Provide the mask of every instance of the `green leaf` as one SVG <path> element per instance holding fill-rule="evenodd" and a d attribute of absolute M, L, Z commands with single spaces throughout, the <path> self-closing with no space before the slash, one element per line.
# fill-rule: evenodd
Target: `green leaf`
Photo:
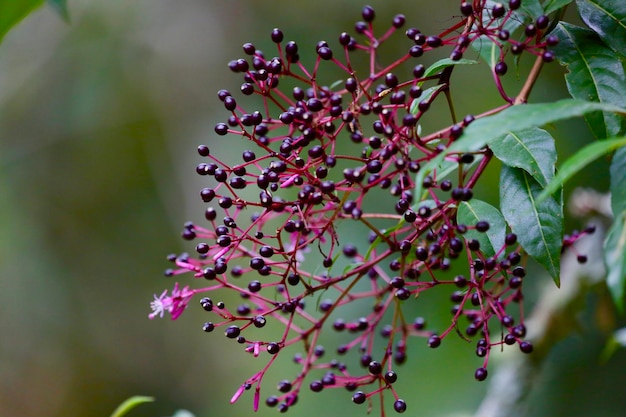
<path fill-rule="evenodd" d="M 424 101 L 428 101 L 435 93 L 447 87 L 445 84 L 439 84 L 429 88 L 423 91 L 419 98 L 412 101 L 410 108 L 410 114 L 416 115 L 420 111 L 418 106 L 420 102 Z"/>
<path fill-rule="evenodd" d="M 454 61 L 449 58 L 444 58 L 434 63 L 426 69 L 423 77 L 429 77 L 435 75 L 439 73 L 446 68 L 451 66 L 458 65 L 465 65 L 476 64 L 479 62 L 475 60 L 466 59 L 462 59 Z"/>
<path fill-rule="evenodd" d="M 69 22 L 70 18 L 69 17 L 69 12 L 67 6 L 67 0 L 46 0 L 48 5 L 50 6 L 57 11 L 62 18 L 67 22 Z"/>
<path fill-rule="evenodd" d="M 476 120 L 467 127 L 462 136 L 458 139 L 445 151 L 440 153 L 423 166 L 417 174 L 415 196 L 421 196 L 423 179 L 441 166 L 447 155 L 478 151 L 509 132 L 523 130 L 570 118 L 582 116 L 593 111 L 607 111 L 626 114 L 626 110 L 610 104 L 589 102 L 572 99 L 566 99 L 550 103 L 527 104 L 512 106 L 494 115 Z"/>
<path fill-rule="evenodd" d="M 530 16 L 534 19 L 544 14 L 544 9 L 539 0 L 524 0 L 521 5 L 521 9 L 525 15 Z"/>
<path fill-rule="evenodd" d="M 547 15 L 554 12 L 563 7 L 564 7 L 574 1 L 572 0 L 550 0 L 552 1 L 548 1 L 544 7 L 545 9 L 545 14 Z"/>
<path fill-rule="evenodd" d="M 626 229 L 625 225 L 626 211 L 625 211 L 616 216 L 613 224 L 608 233 L 604 246 L 605 261 L 607 269 L 607 286 L 616 306 L 620 312 L 624 312 L 624 300 L 626 292 Z"/>
<path fill-rule="evenodd" d="M 335 91 L 336 88 L 343 85 L 345 82 L 345 80 L 341 79 L 339 79 L 330 84 L 329 88 L 331 91 Z"/>
<path fill-rule="evenodd" d="M 622 147 L 616 151 L 612 159 L 610 169 L 610 181 L 611 203 L 612 211 L 615 217 L 619 213 L 626 211 L 626 147 Z"/>
<path fill-rule="evenodd" d="M 42 4 L 43 0 L 9 0 L 0 2 L 0 42 L 9 30 Z"/>
<path fill-rule="evenodd" d="M 472 47 L 477 50 L 481 58 L 493 69 L 500 59 L 500 50 L 496 44 L 488 37 L 484 35 L 482 35 L 472 43 Z"/>
<path fill-rule="evenodd" d="M 608 111 L 626 115 L 626 109 L 610 104 L 589 102 L 581 100 L 565 99 L 556 102 L 535 104 L 528 104 L 512 106 L 494 115 L 476 120 L 467 127 L 461 137 L 450 146 L 449 151 L 454 152 L 469 152 L 479 150 L 500 136 L 512 131 L 518 131 L 540 126 L 575 117 L 579 117 L 594 111 Z"/>
<path fill-rule="evenodd" d="M 552 178 L 554 173 L 557 156 L 553 138 L 547 131 L 537 128 L 532 128 L 520 131 L 511 132 L 494 140 L 489 145 L 495 156 L 506 165 L 523 169 L 530 174 L 541 186 L 545 187 Z"/>
<path fill-rule="evenodd" d="M 470 202 L 463 202 L 459 205 L 457 213 L 457 223 L 469 226 L 473 226 L 479 221 L 487 221 L 491 227 L 485 232 L 480 232 L 474 229 L 469 229 L 463 236 L 466 241 L 470 239 L 475 239 L 479 241 L 481 250 L 488 256 L 494 256 L 504 245 L 506 230 L 506 224 L 504 218 L 498 209 L 485 202 L 473 198 Z"/>
<path fill-rule="evenodd" d="M 119 405 L 110 417 L 121 417 L 125 415 L 132 409 L 141 404 L 154 401 L 154 398 L 145 396 L 136 396 L 129 398 Z"/>
<path fill-rule="evenodd" d="M 626 2 L 623 0 L 578 0 L 576 1 L 582 20 L 591 28 L 612 48 L 626 58 Z"/>
<path fill-rule="evenodd" d="M 618 137 L 594 142 L 581 149 L 563 163 L 557 174 L 545 188 L 539 198 L 540 201 L 544 199 L 562 187 L 563 184 L 590 163 L 599 157 L 621 147 L 626 146 L 626 137 Z M 624 181 L 625 170 L 616 174 L 622 176 L 620 184 Z"/>
<path fill-rule="evenodd" d="M 562 22 L 557 25 L 555 32 L 561 42 L 553 48 L 562 65 L 567 66 L 568 72 L 565 77 L 568 90 L 572 97 L 592 101 L 598 101 L 622 106 L 626 106 L 626 97 L 624 93 L 626 89 L 626 77 L 622 63 L 612 50 L 605 45 L 594 31 Z M 586 115 L 586 120 L 597 139 L 602 139 L 622 133 L 623 123 L 623 118 L 612 113 L 603 113 L 597 112 Z"/>
<path fill-rule="evenodd" d="M 500 197 L 502 213 L 513 233 L 517 235 L 518 241 L 526 252 L 549 272 L 558 287 L 560 283 L 560 256 L 562 244 L 563 230 L 562 204 L 550 196 L 541 202 L 537 202 L 537 197 L 541 192 L 542 188 L 532 177 L 523 170 L 504 165 L 501 170 L 500 185 Z"/>

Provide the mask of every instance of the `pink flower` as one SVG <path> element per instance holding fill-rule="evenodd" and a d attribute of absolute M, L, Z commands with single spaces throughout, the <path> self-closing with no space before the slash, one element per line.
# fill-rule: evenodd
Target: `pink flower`
<path fill-rule="evenodd" d="M 171 316 L 172 320 L 176 320 L 182 313 L 195 293 L 195 290 L 190 290 L 188 286 L 185 286 L 181 291 L 177 282 L 171 292 L 171 296 L 167 296 L 167 289 L 159 296 L 154 295 L 154 299 L 150 304 L 152 312 L 149 316 L 150 320 L 154 318 L 158 315 L 162 318 L 165 312 L 169 312 Z"/>

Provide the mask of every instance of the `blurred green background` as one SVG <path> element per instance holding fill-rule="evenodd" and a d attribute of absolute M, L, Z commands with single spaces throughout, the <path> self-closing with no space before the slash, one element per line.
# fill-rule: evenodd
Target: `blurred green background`
<path fill-rule="evenodd" d="M 226 116 L 215 94 L 220 87 L 236 91 L 240 82 L 226 67 L 227 61 L 242 56 L 241 45 L 249 40 L 272 56 L 269 31 L 276 26 L 310 52 L 318 40 L 327 39 L 333 46 L 340 31 L 352 32 L 363 3 L 349 0 L 317 0 L 313 2 L 233 0 L 149 0 L 115 1 L 79 0 L 68 2 L 72 22 L 66 25 L 49 6 L 39 9 L 8 34 L 0 49 L 0 417 L 108 416 L 123 399 L 136 394 L 156 396 L 157 402 L 140 407 L 130 415 L 164 417 L 183 407 L 199 416 L 239 416 L 252 414 L 250 395 L 231 406 L 227 402 L 240 383 L 262 365 L 235 351 L 222 337 L 209 337 L 200 330 L 204 319 L 199 309 L 191 309 L 178 320 L 147 320 L 152 295 L 174 284 L 162 275 L 168 253 L 193 249 L 178 237 L 184 220 L 201 220 L 204 210 L 197 191 L 204 185 L 193 169 L 198 161 L 195 147 L 202 142 L 223 153 L 232 151 L 214 141 L 213 125 Z M 580 331 L 559 344 L 542 373 L 532 407 L 534 416 L 622 416 L 626 407 L 626 355 L 620 351 L 606 365 L 598 362 L 606 334 L 597 329 L 596 312 L 604 297 L 591 294 Z M 401 395 L 411 400 L 407 414 L 430 416 L 472 415 L 487 386 L 473 381 L 473 371 L 482 362 L 462 340 L 453 338 L 436 351 L 417 346 L 401 371 Z M 459 2 L 368 1 L 376 10 L 382 28 L 399 12 L 425 33 L 437 33 L 451 24 Z M 459 71 L 454 93 L 460 114 L 481 112 L 500 102 L 483 64 Z M 347 392 L 301 395 L 300 405 L 289 412 L 296 415 L 365 415 L 365 409 L 352 405 Z M 561 69 L 553 63 L 531 98 L 538 102 L 565 96 Z M 558 145 L 561 159 L 590 139 L 582 121 L 558 125 L 564 129 Z M 606 164 L 602 160 L 577 181 L 603 190 L 607 188 Z M 493 201 L 497 198 L 497 168 L 496 164 L 480 192 L 481 198 Z M 430 302 L 420 313 L 448 317 L 449 303 Z M 283 377 L 294 376 L 298 368 L 286 362 Z M 262 407 L 259 416 L 277 414 Z M 537 271 L 536 282 L 550 281 Z M 511 87 L 519 83 L 511 73 Z M 529 293 L 540 291 L 538 282 Z"/>

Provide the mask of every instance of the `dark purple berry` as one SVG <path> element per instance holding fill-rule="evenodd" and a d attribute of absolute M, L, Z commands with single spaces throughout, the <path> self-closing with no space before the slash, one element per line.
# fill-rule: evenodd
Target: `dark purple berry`
<path fill-rule="evenodd" d="M 437 36 L 428 36 L 426 39 L 426 44 L 433 48 L 434 48 L 438 47 L 442 45 L 442 39 Z"/>
<path fill-rule="evenodd" d="M 290 56 L 294 56 L 296 55 L 298 51 L 298 47 L 296 42 L 292 41 L 289 41 L 285 46 L 285 50 L 286 54 Z"/>
<path fill-rule="evenodd" d="M 509 281 L 509 287 L 513 289 L 519 288 L 520 287 L 522 283 L 522 279 L 519 277 L 515 277 L 514 275 Z"/>
<path fill-rule="evenodd" d="M 367 398 L 365 393 L 361 391 L 358 391 L 352 395 L 352 401 L 356 404 L 361 404 L 365 402 L 366 398 Z"/>
<path fill-rule="evenodd" d="M 502 61 L 500 61 L 495 65 L 494 70 L 495 73 L 501 76 L 506 74 L 508 70 L 508 67 L 506 63 Z"/>
<path fill-rule="evenodd" d="M 533 350 L 533 346 L 530 342 L 524 341 L 520 343 L 520 350 L 524 353 L 531 353 Z"/>
<path fill-rule="evenodd" d="M 450 130 L 450 136 L 453 140 L 457 139 L 462 135 L 463 131 L 463 126 L 456 124 L 452 126 Z"/>
<path fill-rule="evenodd" d="M 368 372 L 372 375 L 377 375 L 381 373 L 382 371 L 382 367 L 381 363 L 376 361 L 373 361 L 369 363 L 368 368 Z"/>
<path fill-rule="evenodd" d="M 212 311 L 213 307 L 213 303 L 211 299 L 206 297 L 205 297 L 200 300 L 200 303 L 202 307 L 205 311 Z"/>
<path fill-rule="evenodd" d="M 514 322 L 515 321 L 513 317 L 509 315 L 506 315 L 502 317 L 501 321 L 504 326 L 509 327 L 513 326 Z"/>
<path fill-rule="evenodd" d="M 209 221 L 214 221 L 217 217 L 217 211 L 212 207 L 208 207 L 205 212 L 205 218 Z"/>
<path fill-rule="evenodd" d="M 280 350 L 280 347 L 278 343 L 272 342 L 267 345 L 267 352 L 273 355 L 277 354 Z"/>
<path fill-rule="evenodd" d="M 328 60 L 332 59 L 333 55 L 332 51 L 329 47 L 325 46 L 320 48 L 317 51 L 318 55 L 324 60 Z"/>
<path fill-rule="evenodd" d="M 243 46 L 244 53 L 245 53 L 248 55 L 254 55 L 256 50 L 255 46 L 251 43 L 245 43 Z"/>
<path fill-rule="evenodd" d="M 547 50 L 549 51 L 544 51 L 542 55 L 542 60 L 547 63 L 550 62 L 554 61 L 555 57 L 554 53 L 555 52 Z"/>
<path fill-rule="evenodd" d="M 462 52 L 463 48 L 465 48 L 469 45 L 471 41 L 469 37 L 465 35 L 461 35 L 457 40 L 457 46 L 456 50 Z"/>
<path fill-rule="evenodd" d="M 413 211 L 411 210 L 407 210 L 404 214 L 404 219 L 409 223 L 413 223 L 415 222 L 417 218 L 417 214 Z"/>
<path fill-rule="evenodd" d="M 318 392 L 322 391 L 324 387 L 323 383 L 319 380 L 315 380 L 310 383 L 310 389 L 314 392 Z"/>
<path fill-rule="evenodd" d="M 418 79 L 424 76 L 426 69 L 424 65 L 420 64 L 419 64 L 413 68 L 413 74 L 414 78 Z"/>
<path fill-rule="evenodd" d="M 517 241 L 517 235 L 513 233 L 510 233 L 506 235 L 505 240 L 505 244 L 508 246 L 510 246 L 516 243 Z"/>
<path fill-rule="evenodd" d="M 521 255 L 517 252 L 513 252 L 508 255 L 507 256 L 507 260 L 509 261 L 511 265 L 518 265 L 521 260 Z"/>
<path fill-rule="evenodd" d="M 556 45 L 559 43 L 559 40 L 557 36 L 553 35 L 549 35 L 546 39 L 546 41 L 547 45 L 551 46 L 555 46 Z"/>
<path fill-rule="evenodd" d="M 519 267 L 515 267 L 512 271 L 512 273 L 515 277 L 519 277 L 521 278 L 525 276 L 526 275 L 526 271 L 524 267 L 518 266 Z"/>
<path fill-rule="evenodd" d="M 275 396 L 271 396 L 266 399 L 266 405 L 270 407 L 275 407 L 278 403 L 279 399 Z"/>
<path fill-rule="evenodd" d="M 488 376 L 488 372 L 486 368 L 482 368 L 482 367 L 476 370 L 474 375 L 476 380 L 480 381 L 484 381 L 487 377 Z"/>
<path fill-rule="evenodd" d="M 252 321 L 255 327 L 260 328 L 264 327 L 266 323 L 266 320 L 264 316 L 256 316 Z"/>
<path fill-rule="evenodd" d="M 549 20 L 548 16 L 544 15 L 537 17 L 536 24 L 537 28 L 542 29 L 543 29 L 547 28 L 549 24 Z"/>
<path fill-rule="evenodd" d="M 459 275 L 454 278 L 454 282 L 456 286 L 460 288 L 464 288 L 467 284 L 467 280 L 464 276 L 460 275 Z"/>
<path fill-rule="evenodd" d="M 362 10 L 362 15 L 363 19 L 367 22 L 369 22 L 373 21 L 375 17 L 375 13 L 374 9 L 370 6 L 365 6 Z"/>
<path fill-rule="evenodd" d="M 440 337 L 436 335 L 433 335 L 429 337 L 428 342 L 428 346 L 431 348 L 435 348 L 439 347 L 441 343 L 441 339 Z"/>
<path fill-rule="evenodd" d="M 290 381 L 286 380 L 283 380 L 279 382 L 277 386 L 278 391 L 283 392 L 281 393 L 286 393 L 292 390 L 292 385 Z"/>
<path fill-rule="evenodd" d="M 511 52 L 513 55 L 517 55 L 521 54 L 524 50 L 525 49 L 525 45 L 522 43 L 514 43 L 511 47 Z"/>
<path fill-rule="evenodd" d="M 495 3 L 492 9 L 492 16 L 495 18 L 499 18 L 505 15 L 506 10 L 503 4 L 499 3 Z"/>
<path fill-rule="evenodd" d="M 473 12 L 473 8 L 471 2 L 463 1 L 460 6 L 460 9 L 461 13 L 465 16 L 470 16 Z"/>
<path fill-rule="evenodd" d="M 210 152 L 209 148 L 205 145 L 199 145 L 197 149 L 198 152 L 200 156 L 207 156 L 211 153 Z"/>
<path fill-rule="evenodd" d="M 462 59 L 463 57 L 463 52 L 460 50 L 456 49 L 452 51 L 452 52 L 450 55 L 450 59 L 453 61 L 458 61 Z"/>
<path fill-rule="evenodd" d="M 273 42 L 278 43 L 282 42 L 283 38 L 283 33 L 280 29 L 276 28 L 274 28 L 271 33 L 271 38 Z"/>
<path fill-rule="evenodd" d="M 486 232 L 488 229 L 489 231 L 489 223 L 486 221 L 480 221 L 476 223 L 476 230 L 480 232 Z"/>
<path fill-rule="evenodd" d="M 480 243 L 478 240 L 474 239 L 470 239 L 467 241 L 468 247 L 471 251 L 478 251 L 480 248 Z"/>
<path fill-rule="evenodd" d="M 215 127 L 215 131 L 218 135 L 223 136 L 227 134 L 228 132 L 228 126 L 224 123 L 217 123 Z"/>
<path fill-rule="evenodd" d="M 517 325 L 518 326 L 513 327 L 511 333 L 515 336 L 519 338 L 522 338 L 526 336 L 526 329 L 525 325 L 521 324 Z"/>
<path fill-rule="evenodd" d="M 458 303 L 462 301 L 464 297 L 464 293 L 460 291 L 456 291 L 451 294 L 450 298 L 452 302 Z"/>
<path fill-rule="evenodd" d="M 396 382 L 397 380 L 397 374 L 393 371 L 389 371 L 385 373 L 384 378 L 386 383 L 388 384 L 392 384 Z"/>
<path fill-rule="evenodd" d="M 400 289 L 398 288 L 403 288 L 405 284 L 405 280 L 401 277 L 400 276 L 396 276 L 391 280 L 390 285 L 394 288 Z"/>
<path fill-rule="evenodd" d="M 410 56 L 415 58 L 420 57 L 423 55 L 423 49 L 422 47 L 418 45 L 413 45 L 409 50 L 409 54 Z"/>
<path fill-rule="evenodd" d="M 410 28 L 406 30 L 405 34 L 409 40 L 414 40 L 415 36 L 419 34 L 421 32 L 416 28 Z"/>
<path fill-rule="evenodd" d="M 398 80 L 397 76 L 392 73 L 387 73 L 385 77 L 385 85 L 390 88 L 393 88 L 397 86 L 398 84 Z"/>
<path fill-rule="evenodd" d="M 262 287 L 261 283 L 257 280 L 253 280 L 248 284 L 248 288 L 250 292 L 255 293 L 260 291 Z"/>
<path fill-rule="evenodd" d="M 394 410 L 399 413 L 403 413 L 406 411 L 407 407 L 405 400 L 399 399 L 394 402 Z"/>
<path fill-rule="evenodd" d="M 397 29 L 403 26 L 405 23 L 406 18 L 405 17 L 403 14 L 398 14 L 396 15 L 395 15 L 392 21 L 392 23 L 393 27 Z"/>
<path fill-rule="evenodd" d="M 245 95 L 252 95 L 254 92 L 254 85 L 250 83 L 243 83 L 240 88 L 240 91 Z M 242 118 L 242 124 L 247 125 L 252 125 L 252 119 L 250 115 L 243 115 Z"/>
<path fill-rule="evenodd" d="M 238 337 L 240 333 L 240 329 L 238 326 L 234 326 L 234 325 L 228 327 L 225 332 L 226 337 L 229 338 L 233 339 Z"/>
<path fill-rule="evenodd" d="M 336 319 L 333 324 L 333 329 L 337 331 L 341 331 L 345 330 L 346 324 L 344 320 L 340 319 Z"/>

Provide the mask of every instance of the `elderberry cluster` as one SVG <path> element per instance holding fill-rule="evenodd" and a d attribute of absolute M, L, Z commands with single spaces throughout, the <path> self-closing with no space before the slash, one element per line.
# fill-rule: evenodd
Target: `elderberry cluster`
<path fill-rule="evenodd" d="M 406 361 L 410 344 L 415 338 L 436 349 L 451 332 L 477 339 L 475 353 L 483 362 L 474 374 L 477 381 L 486 379 L 489 354 L 493 346 L 516 345 L 525 353 L 531 352 L 522 313 L 523 256 L 514 233 L 507 234 L 504 245 L 489 255 L 475 236 L 489 232 L 490 224 L 482 219 L 469 225 L 456 221 L 459 204 L 473 199 L 473 189 L 493 155 L 488 148 L 470 153 L 448 153 L 448 172 L 433 171 L 419 180 L 423 195 L 415 195 L 417 173 L 423 165 L 446 150 L 476 118 L 469 115 L 458 121 L 451 111 L 452 124 L 434 132 L 422 133 L 420 123 L 436 100 L 446 100 L 451 87 L 452 63 L 430 72 L 421 58 L 436 49 L 450 48 L 450 63 L 478 53 L 469 47 L 478 40 L 491 40 L 499 52 L 498 63 L 491 69 L 506 105 L 514 104 L 498 81 L 507 71 L 505 56 L 528 51 L 550 62 L 554 57 L 546 47 L 557 41 L 541 36 L 549 22 L 545 15 L 526 25 L 520 38 L 514 40 L 506 23 L 527 18 L 517 13 L 521 1 L 511 0 L 506 8 L 502 3 L 461 1 L 459 21 L 439 34 L 426 34 L 413 27 L 404 30 L 405 53 L 387 66 L 378 61 L 377 48 L 405 26 L 405 16 L 397 14 L 382 35 L 374 30 L 375 9 L 365 6 L 353 34 L 340 33 L 336 46 L 321 40 L 311 51 L 317 55 L 311 68 L 300 61 L 301 47 L 276 28 L 270 33 L 277 50 L 274 56 L 264 54 L 251 43 L 243 44 L 244 57 L 229 62 L 229 69 L 243 78 L 239 92 L 220 90 L 217 95 L 229 117 L 215 126 L 216 135 L 249 144 L 238 160 L 228 161 L 218 151 L 228 144 L 216 138 L 213 150 L 203 144 L 196 150 L 205 161 L 197 165 L 196 172 L 207 179 L 207 187 L 200 190 L 207 222 L 185 225 L 182 238 L 196 242 L 195 253 L 169 256 L 174 266 L 166 271 L 167 277 L 188 273 L 205 285 L 198 288 L 176 286 L 153 300 L 151 318 L 168 312 L 176 320 L 196 295 L 209 318 L 203 326 L 205 332 L 221 331 L 249 354 L 268 358 L 265 367 L 242 383 L 230 402 L 254 387 L 254 410 L 259 407 L 262 379 L 271 365 L 289 349 L 302 369 L 278 384 L 277 392 L 264 397 L 267 405 L 284 412 L 294 405 L 303 389 L 317 393 L 334 387 L 349 390 L 356 405 L 391 394 L 395 411 L 402 413 L 408 406 L 396 393 L 397 367 Z M 420 295 L 439 285 L 451 288 L 452 318 L 449 327 L 440 331 L 428 328 L 424 317 L 408 318 L 402 311 Z M 332 351 L 319 344 L 324 332 L 344 333 L 346 337 Z M 239 294 L 242 302 L 233 309 L 215 298 L 226 291 Z M 344 74 L 340 82 L 329 85 L 320 82 L 324 71 L 332 68 Z M 439 271 L 447 271 L 455 261 L 466 265 L 464 274 L 442 279 Z M 361 367 L 350 367 L 338 359 L 349 353 L 359 354 Z M 368 302 L 370 307 L 368 314 L 357 317 L 350 307 L 354 302 Z M 355 68 L 352 55 L 364 52 L 370 60 L 367 68 Z M 271 321 L 282 329 L 278 337 L 268 339 L 263 328 Z M 260 99 L 261 106 L 251 109 L 245 103 L 248 95 Z M 366 245 L 358 241 L 358 236 L 370 236 Z"/>

